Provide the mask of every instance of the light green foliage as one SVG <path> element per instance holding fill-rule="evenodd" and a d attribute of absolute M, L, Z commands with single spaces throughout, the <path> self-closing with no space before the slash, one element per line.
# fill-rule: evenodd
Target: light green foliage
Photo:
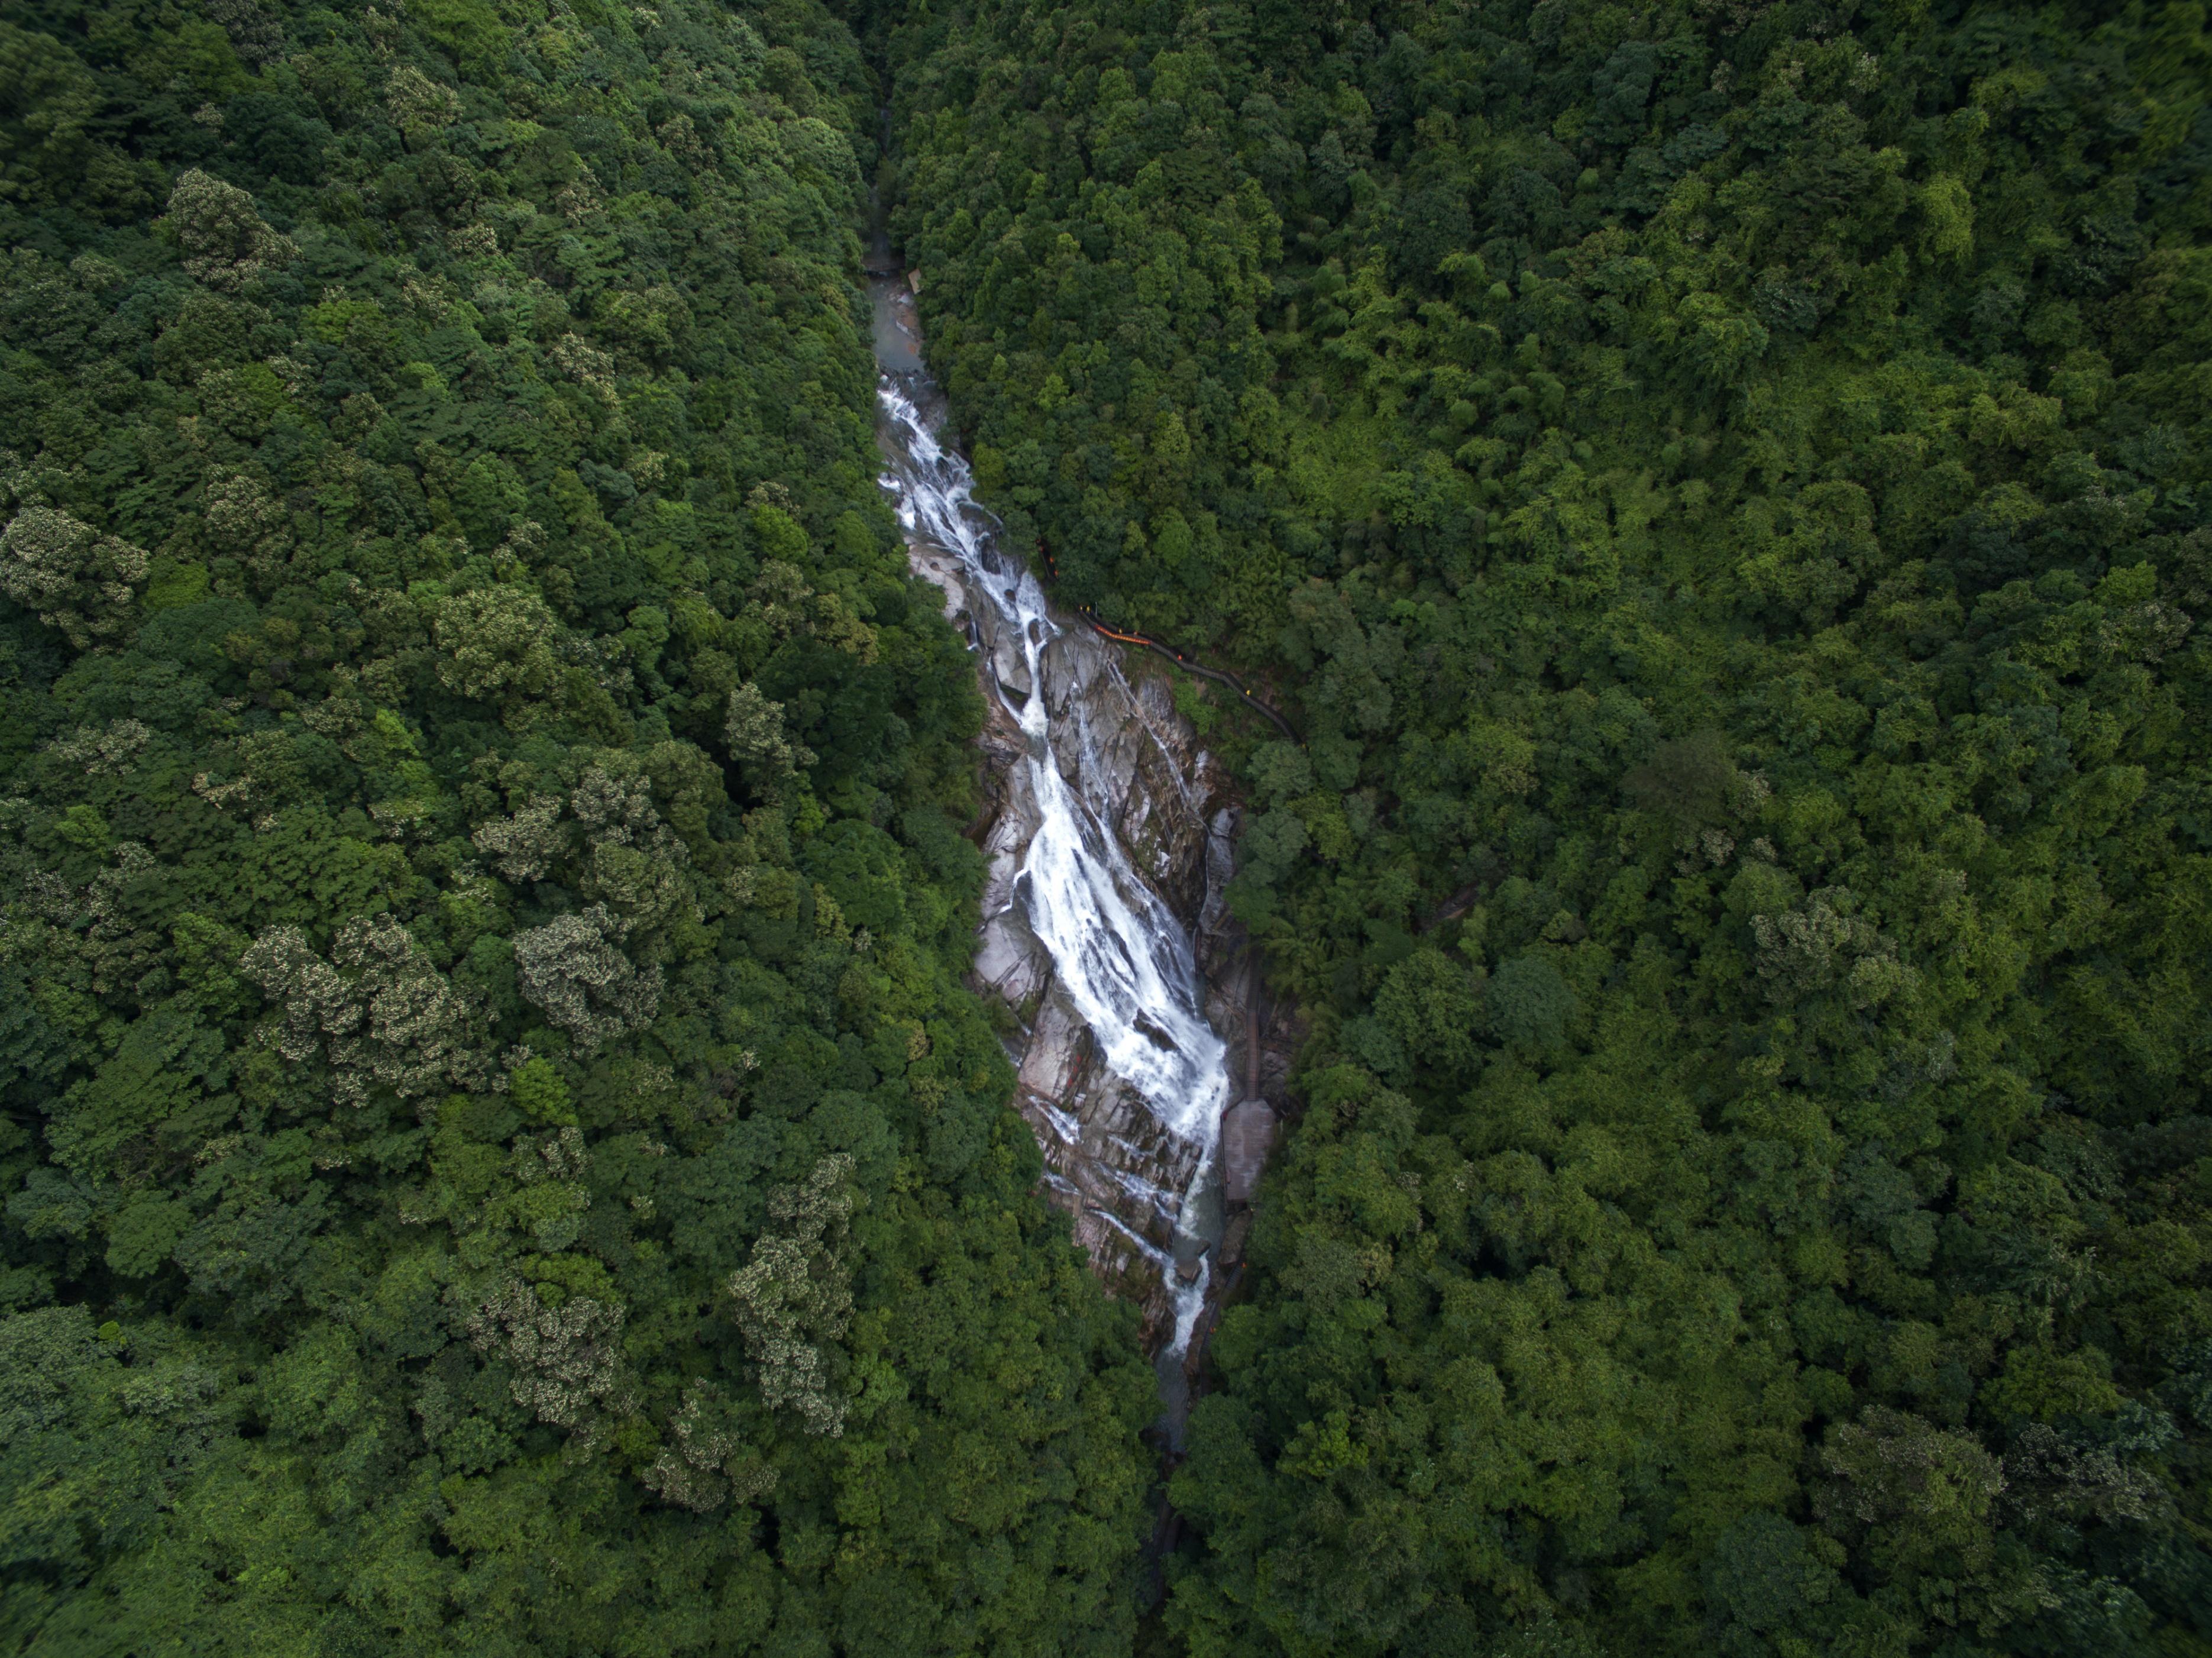
<path fill-rule="evenodd" d="M 590 1455 L 606 1412 L 620 1417 L 635 1407 L 635 1397 L 619 1351 L 624 1310 L 586 1297 L 567 1297 L 557 1308 L 547 1305 L 532 1285 L 509 1276 L 485 1297 L 468 1324 L 471 1345 L 499 1358 L 508 1372 L 512 1397 L 540 1422 L 572 1430 L 564 1454 L 580 1460 Z"/>
<path fill-rule="evenodd" d="M 483 1019 L 425 959 L 412 937 L 389 916 L 349 920 L 340 931 L 329 963 L 319 958 L 297 928 L 280 927 L 264 936 L 240 957 L 239 971 L 258 984 L 280 1016 L 266 1039 L 289 1062 L 326 1061 L 333 1096 L 344 1104 L 364 1105 L 375 1088 L 387 1088 L 404 1100 L 449 1085 L 463 1086 L 486 1082 Z"/>
<path fill-rule="evenodd" d="M 552 689 L 558 667 L 551 647 L 556 623 L 540 596 L 527 590 L 501 585 L 453 597 L 441 606 L 433 631 L 441 652 L 440 677 L 446 687 L 466 697 L 519 702 L 525 698 L 541 698 Z"/>
<path fill-rule="evenodd" d="M 42 622 L 61 629 L 79 649 L 121 633 L 128 627 L 135 586 L 144 582 L 149 568 L 146 554 L 66 514 L 42 506 L 27 506 L 15 515 L 0 536 L 0 594 L 37 613 Z"/>
<path fill-rule="evenodd" d="M 169 199 L 167 216 L 161 222 L 173 233 L 184 256 L 185 270 L 218 291 L 237 291 L 254 288 L 270 266 L 286 263 L 299 252 L 295 243 L 275 232 L 260 218 L 250 193 L 194 168 L 179 176 Z"/>
<path fill-rule="evenodd" d="M 709 1513 L 732 1500 L 748 1502 L 773 1490 L 777 1473 L 727 1426 L 729 1409 L 714 1382 L 699 1382 L 688 1389 L 669 1429 L 670 1442 L 642 1479 L 668 1502 L 700 1513 Z"/>
<path fill-rule="evenodd" d="M 766 700 L 752 683 L 745 683 L 732 692 L 724 734 L 732 755 L 750 767 L 758 768 L 769 786 L 773 786 L 816 759 L 810 750 L 792 745 L 785 731 L 782 705 Z"/>
<path fill-rule="evenodd" d="M 763 1401 L 772 1409 L 793 1409 L 811 1434 L 836 1436 L 842 1433 L 847 1404 L 833 1395 L 824 1345 L 846 1334 L 853 1312 L 849 1266 L 842 1253 L 854 1199 L 848 1186 L 853 1159 L 842 1154 L 821 1160 L 801 1187 L 780 1189 L 769 1197 L 769 1210 L 773 1229 L 755 1242 L 751 1260 L 729 1280 L 735 1316 L 757 1370 Z"/>
<path fill-rule="evenodd" d="M 1259 1204 L 1249 1296 L 1224 1312 L 1173 1496 L 1188 1522 L 1163 1635 L 1193 1654 L 2201 1652 L 2212 1634 L 2203 1419 L 2179 1405 L 2207 1329 L 2208 829 L 2212 297 L 2212 58 L 2199 11 L 1669 3 L 1018 3 L 878 9 L 894 91 L 893 220 L 987 502 L 1104 619 L 1210 647 L 1283 697 L 1307 744 L 1223 743 L 1252 792 L 1232 901 L 1310 1025 L 1294 1121 Z"/>
<path fill-rule="evenodd" d="M 657 963 L 641 970 L 624 954 L 620 944 L 629 928 L 597 902 L 581 912 L 556 916 L 544 926 L 518 932 L 513 943 L 518 991 L 525 1000 L 542 1010 L 551 1022 L 589 1048 L 650 1024 L 659 1003 L 662 984 Z"/>

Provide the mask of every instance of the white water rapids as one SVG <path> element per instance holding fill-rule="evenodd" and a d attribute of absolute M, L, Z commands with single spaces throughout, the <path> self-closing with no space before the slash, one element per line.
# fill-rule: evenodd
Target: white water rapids
<path fill-rule="evenodd" d="M 1188 1233 L 1213 1163 L 1222 1114 L 1231 1096 L 1226 1046 L 1208 1023 L 1191 939 L 1167 904 L 1143 882 L 1082 785 L 1095 767 L 1079 763 L 1073 786 L 1054 756 L 1042 653 L 1060 631 L 1036 577 L 998 548 L 988 511 L 972 501 L 972 475 L 963 457 L 941 443 L 903 381 L 908 374 L 881 376 L 882 438 L 890 469 L 882 477 L 908 537 L 957 557 L 970 600 L 993 605 L 1004 637 L 1020 641 L 1033 692 L 1022 701 L 994 689 L 1026 737 L 1028 778 L 1042 819 L 1013 883 L 1014 900 L 1049 956 L 1060 986 L 1097 1042 L 1109 1069 L 1132 1086 L 1171 1134 L 1200 1148 L 1196 1171 L 1182 1199 L 1176 1231 Z M 1157 1260 L 1176 1311 L 1168 1354 L 1184 1352 L 1204 1303 L 1212 1262 L 1201 1256 L 1195 1281 L 1182 1282 L 1173 1255 L 1129 1234 L 1132 1242 Z"/>

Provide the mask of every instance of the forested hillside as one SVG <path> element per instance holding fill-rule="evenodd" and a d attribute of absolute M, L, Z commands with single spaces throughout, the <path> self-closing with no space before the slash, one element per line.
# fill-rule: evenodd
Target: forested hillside
<path fill-rule="evenodd" d="M 1152 1390 L 1129 1311 L 1104 1301 L 1034 1191 L 1040 1163 L 967 969 L 975 915 L 972 674 L 878 497 L 859 273 L 863 179 L 875 167 L 984 496 L 1069 601 L 1257 674 L 1308 739 L 1212 721 L 1251 798 L 1234 903 L 1310 1028 L 1296 1106 L 1170 1491 L 1183 1521 L 1146 1647 L 1211 1657 L 2212 1655 L 2212 52 L 2201 6 L 1039 0 L 675 0 L 0 1 L 0 1643 L 21 1653 L 1127 1654 L 1139 1639 Z"/>
<path fill-rule="evenodd" d="M 1310 742 L 1231 744 L 1255 797 L 1237 902 L 1311 1024 L 1300 1120 L 1261 1198 L 1250 1295 L 1224 1318 L 1174 1497 L 1189 1527 L 1170 1570 L 1169 1635 L 1194 1655 L 2212 1653 L 2209 947 L 2212 944 L 2212 58 L 2199 5 L 1650 3 L 912 3 L 870 15 L 896 102 L 889 185 L 934 350 L 992 504 L 1060 573 L 1062 595 L 1272 677 Z"/>
<path fill-rule="evenodd" d="M 972 810 L 973 677 L 933 591 L 914 585 L 873 479 L 872 373 L 857 312 L 860 178 L 873 158 L 877 97 L 852 35 L 811 0 L 284 4 L 261 0 L 9 3 L 0 29 L 0 1649 L 44 1654 L 1107 1654 L 1128 1649 L 1152 1386 L 1127 1310 L 1104 1301 L 1033 1191 L 1038 1163 L 989 1023 L 963 989 L 981 862 L 957 831 Z"/>

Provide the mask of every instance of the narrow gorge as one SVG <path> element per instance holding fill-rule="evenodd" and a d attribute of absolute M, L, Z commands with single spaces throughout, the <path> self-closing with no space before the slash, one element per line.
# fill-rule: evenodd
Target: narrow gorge
<path fill-rule="evenodd" d="M 871 277 L 884 487 L 893 498 L 915 570 L 944 592 L 946 614 L 968 638 L 986 701 L 986 808 L 970 832 L 990 859 L 974 982 L 1008 1008 L 1007 1048 L 1018 1071 L 1018 1105 L 1044 1151 L 1046 1193 L 1072 1216 L 1074 1236 L 1109 1289 L 1139 1305 L 1171 1421 L 1177 1419 L 1206 1322 L 1237 1261 L 1244 1228 L 1231 1218 L 1221 1152 L 1224 1117 L 1238 1101 L 1278 1094 L 1288 1062 L 1288 1034 L 1264 1015 L 1256 963 L 1224 902 L 1239 806 L 1224 769 L 1206 749 L 1158 671 L 1131 672 L 1120 647 L 1049 604 L 1036 576 L 998 544 L 994 517 L 973 498 L 973 475 L 956 446 L 943 397 L 923 364 L 913 283 L 879 253 Z"/>

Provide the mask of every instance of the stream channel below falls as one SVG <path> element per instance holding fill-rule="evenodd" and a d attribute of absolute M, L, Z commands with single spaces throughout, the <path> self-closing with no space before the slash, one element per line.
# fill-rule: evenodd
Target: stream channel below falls
<path fill-rule="evenodd" d="M 975 657 L 988 714 L 981 739 L 987 809 L 970 831 L 989 859 L 974 983 L 1014 1011 L 1006 1046 L 1018 1073 L 1017 1103 L 1044 1151 L 1046 1194 L 1072 1216 L 1075 1236 L 1109 1290 L 1140 1306 L 1171 1441 L 1179 1441 L 1191 1370 L 1243 1227 L 1228 1229 L 1218 1152 L 1223 1112 L 1237 1096 L 1231 1078 L 1281 1072 L 1283 1056 L 1249 1017 L 1258 989 L 1242 932 L 1224 906 L 1237 808 L 1226 776 L 1177 709 L 1164 677 L 1125 674 L 1119 649 L 1078 618 L 1055 612 L 1021 559 L 999 547 L 997 519 L 977 502 L 941 394 L 924 367 L 912 288 L 884 252 L 870 262 L 884 487 L 893 501 L 915 572 L 937 585 Z"/>

